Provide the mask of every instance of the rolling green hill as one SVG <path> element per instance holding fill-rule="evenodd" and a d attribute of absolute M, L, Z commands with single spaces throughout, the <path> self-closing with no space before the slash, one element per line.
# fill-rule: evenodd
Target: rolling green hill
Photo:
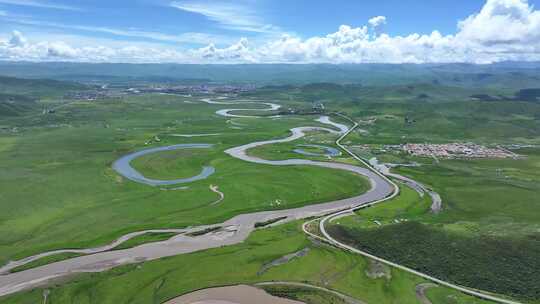
<path fill-rule="evenodd" d="M 37 105 L 34 99 L 23 95 L 4 94 L 0 93 L 0 117 L 5 116 L 18 116 L 35 108 Z"/>
<path fill-rule="evenodd" d="M 45 79 L 26 79 L 0 76 L 0 117 L 20 116 L 33 111 L 39 111 L 41 108 L 38 102 L 41 99 L 56 99 L 61 98 L 67 92 L 75 90 L 82 90 L 88 87 L 79 83 Z"/>
<path fill-rule="evenodd" d="M 88 86 L 73 82 L 62 81 L 47 79 L 28 79 L 0 76 L 0 93 L 7 94 L 12 94 L 39 97 L 59 97 L 71 90 L 79 90 L 86 89 Z"/>

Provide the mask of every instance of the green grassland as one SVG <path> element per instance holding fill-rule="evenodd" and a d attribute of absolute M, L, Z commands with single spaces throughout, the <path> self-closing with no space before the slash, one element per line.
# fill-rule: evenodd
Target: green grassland
<path fill-rule="evenodd" d="M 426 290 L 426 296 L 432 303 L 443 304 L 464 304 L 466 303 L 473 304 L 486 303 L 483 300 L 476 298 L 471 297 L 456 291 L 449 291 L 444 288 L 437 287 L 433 287 Z"/>
<path fill-rule="evenodd" d="M 89 87 L 78 83 L 60 81 L 45 79 L 23 79 L 0 76 L 0 119 L 8 117 L 13 117 L 40 113 L 46 105 L 63 102 L 63 95 L 68 92 L 76 90 L 83 90 Z M 2 127 L 1 120 L 0 127 Z"/>
<path fill-rule="evenodd" d="M 33 98 L 26 96 L 22 95 L 8 94 L 0 93 L 0 117 L 19 116 L 23 114 L 23 113 L 27 113 L 37 108 L 37 104 Z"/>
<path fill-rule="evenodd" d="M 79 83 L 46 79 L 28 79 L 16 78 L 0 76 L 0 92 L 8 94 L 12 94 L 32 96 L 37 98 L 48 97 L 61 97 L 66 92 L 73 90 L 80 90 L 87 89 L 88 86 Z"/>
<path fill-rule="evenodd" d="M 182 97 L 158 95 L 148 95 L 118 100 L 91 102 L 76 102 L 61 108 L 54 114 L 2 120 L 2 124 L 11 127 L 0 135 L 0 263 L 48 250 L 68 247 L 75 248 L 102 245 L 127 232 L 155 228 L 175 228 L 220 222 L 237 214 L 279 208 L 290 208 L 352 196 L 367 189 L 365 180 L 348 172 L 314 167 L 283 167 L 256 165 L 232 158 L 221 151 L 231 147 L 255 141 L 288 136 L 288 128 L 310 124 L 312 118 L 286 119 L 234 119 L 245 126 L 234 130 L 227 119 L 213 114 L 224 106 L 198 103 L 196 98 L 189 100 L 197 103 L 185 103 Z M 180 143 L 213 143 L 213 148 L 188 158 L 172 159 L 170 153 L 160 153 L 137 160 L 143 163 L 142 171 L 156 177 L 184 177 L 200 171 L 202 163 L 216 167 L 216 173 L 207 179 L 184 185 L 189 189 L 164 191 L 158 188 L 132 182 L 121 177 L 111 169 L 112 162 L 127 153 L 146 148 Z M 217 199 L 217 195 L 209 190 L 209 185 L 217 185 L 226 196 L 219 206 L 209 205 Z M 174 137 L 170 134 L 190 134 L 195 133 L 222 133 L 221 136 L 189 138 Z M 154 167 L 167 169 L 157 172 Z M 16 127 L 18 132 L 11 132 L 12 127 Z M 273 204 L 280 199 L 281 205 Z"/>
<path fill-rule="evenodd" d="M 454 141 L 473 141 L 479 143 L 540 143 L 540 104 L 527 102 L 498 102 L 464 101 L 457 100 L 453 102 L 437 103 L 391 103 L 387 102 L 377 103 L 365 103 L 345 108 L 348 113 L 358 120 L 376 119 L 376 123 L 360 126 L 370 132 L 366 134 L 357 134 L 357 136 L 348 138 L 351 142 L 360 143 L 384 144 L 417 143 L 429 142 L 434 143 L 444 143 Z M 405 117 L 413 119 L 415 123 L 409 124 L 404 123 Z"/>
<path fill-rule="evenodd" d="M 362 209 L 356 212 L 356 216 L 349 216 L 334 220 L 334 222 L 339 225 L 352 228 L 378 228 L 382 226 L 393 224 L 397 221 L 402 221 L 415 220 L 422 218 L 429 217 L 429 213 L 431 201 L 427 193 L 422 197 L 414 190 L 404 185 L 400 185 L 400 191 L 398 195 L 391 200 L 378 206 Z"/>
<path fill-rule="evenodd" d="M 537 283 L 540 278 L 540 274 L 534 270 L 540 268 L 540 242 L 533 238 L 500 238 L 486 237 L 478 238 L 427 226 L 418 222 L 411 221 L 373 229 L 352 228 L 336 225 L 330 226 L 328 231 L 336 238 L 375 255 L 453 283 L 514 297 L 527 301 L 537 301 L 540 296 L 540 289 Z"/>
<path fill-rule="evenodd" d="M 0 119 L 0 263 L 57 248 L 78 248 L 105 244 L 127 232 L 155 228 L 175 228 L 220 222 L 237 214 L 279 208 L 289 208 L 351 196 L 367 190 L 367 181 L 348 172 L 312 167 L 281 167 L 250 164 L 233 158 L 222 152 L 227 148 L 256 141 L 287 137 L 291 127 L 317 126 L 313 115 L 287 115 L 278 119 L 224 118 L 213 113 L 224 106 L 201 103 L 195 98 L 161 95 L 143 95 L 116 100 L 70 103 L 47 115 L 26 115 L 36 110 L 15 109 L 18 116 L 6 115 Z M 540 211 L 540 149 L 530 148 L 517 150 L 525 158 L 500 160 L 439 160 L 412 157 L 399 153 L 376 154 L 380 160 L 392 162 L 418 161 L 422 166 L 397 168 L 396 172 L 418 180 L 442 195 L 443 211 L 436 215 L 429 213 L 429 199 L 402 185 L 400 195 L 391 201 L 359 211 L 357 215 L 337 220 L 328 228 L 341 238 L 375 254 L 454 282 L 511 296 L 533 303 L 539 303 Z M 205 287 L 276 280 L 302 281 L 335 289 L 370 303 L 418 303 L 414 289 L 423 279 L 391 269 L 391 278 L 370 279 L 367 275 L 370 263 L 362 257 L 308 241 L 298 228 L 298 223 L 257 230 L 245 243 L 115 269 L 101 273 L 80 275 L 51 287 L 50 301 L 56 303 L 160 303 L 177 295 Z M 266 87 L 238 98 L 264 98 L 308 113 L 313 102 L 324 102 L 328 112 L 341 111 L 360 123 L 360 131 L 354 132 L 343 141 L 350 146 L 410 143 L 468 141 L 486 144 L 540 144 L 540 103 L 519 100 L 479 101 L 469 97 L 478 94 L 513 97 L 516 89 L 493 87 L 488 80 L 481 90 L 466 84 L 483 82 L 462 74 L 461 85 L 416 84 L 369 87 L 358 85 L 315 84 L 302 86 Z M 149 177 L 163 179 L 187 177 L 199 173 L 202 166 L 214 166 L 217 172 L 207 179 L 184 185 L 188 189 L 166 190 L 135 183 L 121 177 L 111 169 L 112 162 L 125 154 L 147 148 L 183 143 L 209 143 L 215 145 L 211 149 L 171 151 L 144 156 L 132 162 L 134 166 Z M 269 159 L 302 158 L 323 160 L 327 158 L 303 156 L 292 151 L 298 144 L 315 143 L 333 146 L 335 136 L 315 132 L 300 140 L 255 148 L 249 154 Z M 426 295 L 435 303 L 484 303 L 476 299 L 442 288 L 429 288 Z M 312 248 L 308 255 L 272 269 L 257 277 L 257 272 L 265 263 L 308 246 Z M 34 303 L 42 301 L 42 288 L 1 299 L 6 303 Z M 210 191 L 209 185 L 217 185 L 226 196 L 219 205 L 212 206 L 218 195 Z M 159 240 L 161 236 L 149 235 L 134 239 L 128 246 Z M 185 138 L 174 134 L 221 133 L 217 136 Z M 256 110 L 257 105 L 238 105 L 249 110 L 238 114 L 270 114 Z M 334 159 L 345 162 L 356 162 L 345 155 Z M 52 262 L 60 256 L 35 263 Z M 415 121 L 405 124 L 405 116 Z"/>
<path fill-rule="evenodd" d="M 540 143 L 540 103 L 518 98 L 514 95 L 520 96 L 517 89 L 508 89 L 503 87 L 477 88 L 431 84 L 419 84 L 388 86 L 341 85 L 321 83 L 295 87 L 266 88 L 256 91 L 250 95 L 268 98 L 270 96 L 287 101 L 296 109 L 310 109 L 312 102 L 322 102 L 328 111 L 337 111 L 345 113 L 360 122 L 376 118 L 376 123 L 359 126 L 368 130 L 369 134 L 353 133 L 347 140 L 356 143 L 373 143 L 396 144 L 407 142 L 433 142 L 464 141 L 510 143 Z M 485 94 L 491 96 L 501 96 L 507 100 L 482 101 L 470 97 L 479 94 Z M 408 117 L 415 122 L 407 125 L 404 117 Z"/>
<path fill-rule="evenodd" d="M 506 144 L 540 144 L 540 103 L 532 101 L 509 100 L 517 91 L 495 88 L 479 90 L 465 87 L 453 88 L 434 85 L 397 86 L 387 87 L 348 87 L 356 93 L 345 95 L 339 86 L 322 85 L 290 88 L 279 93 L 281 97 L 291 96 L 300 103 L 308 105 L 313 101 L 324 101 L 328 111 L 341 111 L 360 123 L 359 129 L 342 141 L 365 158 L 375 157 L 384 162 L 400 163 L 419 162 L 421 167 L 398 167 L 394 171 L 419 181 L 441 194 L 444 211 L 437 215 L 422 213 L 425 208 L 407 208 L 413 204 L 427 207 L 427 201 L 418 200 L 418 195 L 404 187 L 399 198 L 375 207 L 359 211 L 359 216 L 338 219 L 336 227 L 348 232 L 348 240 L 365 249 L 367 245 L 373 254 L 387 257 L 425 271 L 472 287 L 495 291 L 530 301 L 537 301 L 540 297 L 536 286 L 509 284 L 505 280 L 536 282 L 537 278 L 531 273 L 531 269 L 539 269 L 537 257 L 540 249 L 538 242 L 540 227 L 540 201 L 538 195 L 540 188 L 539 161 L 540 151 L 536 147 L 513 151 L 525 157 L 520 159 L 448 160 L 413 157 L 400 153 L 378 151 L 386 144 L 469 142 L 489 145 Z M 490 101 L 475 100 L 469 97 L 479 93 L 494 96 L 506 96 L 508 100 Z M 443 239 L 460 245 L 460 252 L 437 239 Z M 370 145 L 375 151 L 360 151 L 355 145 Z M 416 197 L 407 203 L 400 200 L 412 193 Z M 445 272 L 440 264 L 450 265 L 454 271 Z M 445 260 L 439 259 L 433 253 L 443 253 Z M 399 224 L 394 223 L 396 219 L 407 219 Z M 475 252 L 484 252 L 484 257 L 478 257 Z M 363 241 L 369 233 L 369 244 Z M 427 238 L 433 238 L 433 242 L 423 242 Z M 519 246 L 520 250 L 510 250 L 514 246 Z M 404 118 L 408 118 L 413 121 L 407 124 Z M 401 210 L 392 211 L 390 205 Z M 474 275 L 484 275 L 483 280 Z M 379 228 L 375 221 L 384 225 Z M 489 268 L 489 261 L 494 261 Z"/>
<path fill-rule="evenodd" d="M 299 221 L 256 231 L 244 243 L 133 265 L 120 267 L 100 273 L 78 275 L 68 282 L 59 285 L 53 284 L 47 288 L 50 292 L 47 299 L 53 303 L 101 303 L 161 303 L 176 296 L 195 290 L 208 287 L 282 280 L 304 282 L 336 290 L 370 303 L 414 304 L 418 303 L 415 295 L 415 286 L 424 281 L 417 277 L 394 269 L 390 269 L 391 277 L 387 278 L 372 279 L 366 274 L 367 260 L 360 256 L 345 252 L 334 248 L 309 241 L 301 231 Z M 2 303 L 34 303 L 42 301 L 43 287 L 34 290 L 2 298 Z M 307 247 L 312 249 L 304 256 L 271 268 L 262 275 L 257 274 L 263 265 L 290 253 Z M 464 295 L 459 296 L 466 300 L 459 303 L 486 303 Z M 444 287 L 438 297 L 456 294 Z"/>
<path fill-rule="evenodd" d="M 397 172 L 409 176 L 430 186 L 442 195 L 444 212 L 429 221 L 443 226 L 447 229 L 482 235 L 502 236 L 509 235 L 526 235 L 538 233 L 540 226 L 540 201 L 538 195 L 540 188 L 540 149 L 522 149 L 516 151 L 526 157 L 519 159 L 464 160 L 444 160 L 437 163 L 430 163 L 417 167 L 400 168 Z"/>
<path fill-rule="evenodd" d="M 222 151 L 218 149 L 180 149 L 182 150 L 168 151 L 145 155 L 135 159 L 130 163 L 134 168 L 148 178 L 164 180 L 182 178 L 187 178 L 199 174 L 203 166 L 208 166 L 212 159 L 216 158 Z"/>
<path fill-rule="evenodd" d="M 520 153 L 527 157 L 516 160 L 443 160 L 438 163 L 424 161 L 422 166 L 397 169 L 399 173 L 409 176 L 430 186 L 441 194 L 443 202 L 443 212 L 437 215 L 427 213 L 427 203 L 419 201 L 416 193 L 403 187 L 400 196 L 393 200 L 377 206 L 358 211 L 358 216 L 338 219 L 329 228 L 331 234 L 366 251 L 412 268 L 458 284 L 512 296 L 524 301 L 536 303 L 540 297 L 540 291 L 536 283 L 540 278 L 536 269 L 540 269 L 539 214 L 540 204 L 537 195 L 540 190 L 539 149 L 521 149 Z M 444 303 L 453 300 L 445 298 Z M 382 226 L 375 224 L 376 219 Z"/>
<path fill-rule="evenodd" d="M 317 153 L 324 153 L 324 150 L 311 148 L 312 150 L 308 147 L 301 147 L 298 145 L 315 144 L 320 144 L 338 149 L 335 145 L 335 135 L 331 135 L 326 132 L 309 132 L 308 136 L 291 142 L 260 146 L 252 149 L 248 150 L 248 154 L 265 159 L 274 160 L 280 160 L 293 158 L 300 159 L 307 159 L 327 161 L 330 159 L 325 156 L 309 156 L 294 152 L 293 150 L 301 148 L 303 150 Z M 331 157 L 335 160 L 343 157 L 342 155 L 337 157 Z M 318 125 L 314 123 L 309 125 Z"/>

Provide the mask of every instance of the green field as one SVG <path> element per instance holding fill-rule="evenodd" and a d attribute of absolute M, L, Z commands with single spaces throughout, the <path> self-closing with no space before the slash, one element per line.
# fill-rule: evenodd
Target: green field
<path fill-rule="evenodd" d="M 536 212 L 540 207 L 540 203 L 537 194 L 540 189 L 540 149 L 522 149 L 517 152 L 527 157 L 516 160 L 472 160 L 468 161 L 452 160 L 442 161 L 437 164 L 427 164 L 420 167 L 399 169 L 398 172 L 407 175 L 432 187 L 441 194 L 445 211 L 430 221 L 451 230 L 460 231 L 481 235 L 501 236 L 514 235 L 527 235 L 537 233 L 540 226 L 540 213 Z"/>
<path fill-rule="evenodd" d="M 337 148 L 334 143 L 335 139 L 335 135 L 332 135 L 325 132 L 309 132 L 308 136 L 291 142 L 268 145 L 260 146 L 249 150 L 248 154 L 265 159 L 274 160 L 279 160 L 295 158 L 298 159 L 308 159 L 326 161 L 330 160 L 339 161 L 343 156 L 329 158 L 325 156 L 308 156 L 292 151 L 295 149 L 302 149 L 309 152 L 322 153 L 325 151 L 320 149 L 298 146 L 301 145 L 316 143 L 331 147 Z M 317 125 L 315 122 L 313 125 Z"/>
<path fill-rule="evenodd" d="M 295 207 L 347 197 L 361 193 L 368 188 L 365 180 L 348 172 L 314 167 L 280 167 L 251 164 L 231 157 L 222 152 L 227 148 L 254 141 L 287 136 L 289 128 L 309 124 L 313 118 L 272 120 L 236 119 L 246 126 L 240 130 L 232 128 L 227 119 L 213 114 L 223 106 L 200 103 L 185 103 L 182 97 L 156 95 L 149 95 L 118 100 L 95 102 L 77 102 L 61 108 L 54 114 L 6 120 L 2 123 L 17 126 L 18 132 L 0 132 L 0 211 L 0 263 L 48 250 L 63 248 L 80 248 L 105 244 L 127 232 L 155 228 L 179 228 L 187 226 L 221 222 L 237 214 L 270 209 Z M 163 178 L 180 178 L 199 173 L 202 165 L 212 165 L 217 172 L 207 179 L 184 185 L 189 189 L 165 191 L 158 188 L 132 182 L 123 178 L 111 169 L 112 162 L 128 153 L 146 148 L 180 143 L 214 143 L 213 149 L 197 151 L 187 149 L 153 154 L 135 160 L 134 165 L 150 177 Z M 222 136 L 186 138 L 170 136 L 170 134 L 222 133 Z M 208 187 L 215 184 L 226 196 L 218 206 L 209 205 L 218 198 Z"/>
<path fill-rule="evenodd" d="M 60 106 L 69 101 L 63 100 L 63 95 L 71 91 L 82 90 L 89 88 L 85 85 L 73 82 L 64 82 L 46 79 L 23 79 L 0 76 L 0 129 L 3 125 L 2 120 L 14 117 L 18 117 L 32 115 L 38 115 L 42 110 Z"/>
<path fill-rule="evenodd" d="M 314 121 L 319 115 L 312 111 L 313 102 L 322 102 L 334 121 L 352 125 L 332 112 L 343 112 L 361 125 L 342 142 L 364 158 L 376 157 L 383 162 L 420 164 L 415 167 L 398 167 L 392 170 L 421 182 L 441 195 L 444 206 L 440 214 L 430 214 L 431 199 L 398 182 L 400 194 L 391 200 L 332 221 L 327 229 L 335 236 L 368 252 L 449 281 L 531 303 L 540 303 L 540 259 L 540 103 L 519 98 L 516 81 L 505 87 L 492 84 L 510 80 L 505 76 L 483 84 L 460 74 L 453 78 L 437 75 L 444 85 L 429 82 L 376 86 L 324 83 L 290 86 L 263 87 L 230 100 L 257 99 L 284 105 L 280 118 L 225 118 L 214 113 L 222 108 L 250 108 L 236 115 L 273 115 L 255 104 L 213 105 L 199 101 L 212 95 L 183 96 L 150 94 L 94 101 L 63 100 L 64 93 L 88 88 L 77 84 L 43 80 L 12 80 L 0 85 L 0 264 L 49 250 L 65 248 L 85 248 L 107 244 L 125 233 L 147 229 L 174 228 L 219 223 L 239 214 L 267 210 L 286 209 L 355 196 L 369 189 L 368 181 L 349 172 L 309 166 L 274 166 L 253 164 L 233 158 L 222 151 L 251 142 L 288 137 L 290 127 L 327 126 Z M 309 240 L 300 229 L 301 221 L 280 225 L 278 218 L 256 224 L 258 228 L 244 243 L 121 267 L 99 273 L 81 274 L 38 288 L 2 298 L 1 303 L 42 303 L 44 289 L 50 290 L 47 303 L 160 303 L 176 296 L 206 287 L 274 281 L 303 282 L 339 291 L 369 303 L 420 303 L 414 289 L 426 280 L 344 251 Z M 488 145 L 532 145 L 513 150 L 524 157 L 514 159 L 451 160 L 414 157 L 384 148 L 387 144 L 469 142 Z M 186 143 L 213 144 L 210 149 L 186 149 L 149 154 L 131 161 L 132 166 L 150 179 L 179 179 L 199 174 L 203 166 L 213 166 L 216 172 L 204 180 L 159 188 L 136 183 L 117 174 L 110 166 L 121 156 L 144 149 Z M 335 147 L 336 135 L 323 132 L 309 132 L 308 136 L 291 142 L 262 146 L 249 150 L 248 154 L 270 160 L 296 158 L 361 164 L 345 153 L 335 158 L 305 156 L 292 151 L 302 144 L 316 144 Z M 328 293 L 281 285 L 266 288 L 277 294 L 309 303 L 341 303 Z M 426 295 L 435 304 L 478 304 L 487 302 L 442 287 L 427 288 Z M 115 250 L 170 238 L 172 234 L 148 234 L 129 240 Z M 273 260 L 309 247 L 309 253 L 258 274 L 259 270 Z M 20 271 L 74 256 L 69 253 L 43 258 L 14 270 Z M 220 197 L 209 187 L 216 186 L 225 196 L 219 204 L 212 204 Z M 53 113 L 42 114 L 43 107 L 54 107 Z M 185 137 L 191 134 L 208 134 L 200 137 Z M 458 77 L 462 84 L 450 84 Z"/>
<path fill-rule="evenodd" d="M 213 159 L 221 153 L 223 152 L 219 150 L 199 149 L 180 149 L 182 150 L 168 151 L 150 154 L 137 158 L 131 162 L 132 166 L 146 177 L 153 179 L 166 180 L 172 179 L 187 178 L 199 174 L 203 166 L 209 165 Z"/>
<path fill-rule="evenodd" d="M 470 97 L 479 94 L 484 94 L 496 96 L 514 96 L 518 91 L 501 86 L 489 88 L 453 86 L 419 83 L 404 85 L 371 86 L 349 85 L 341 86 L 335 84 L 322 83 L 303 86 L 276 89 L 258 90 L 251 95 L 268 98 L 269 95 L 282 100 L 290 100 L 294 107 L 300 109 L 309 108 L 313 102 L 323 102 L 328 111 L 337 111 L 345 113 L 360 123 L 360 127 L 370 132 L 366 134 L 355 132 L 346 140 L 356 143 L 375 143 L 390 144 L 431 142 L 436 143 L 445 143 L 451 141 L 473 141 L 483 143 L 522 143 L 540 144 L 540 103 L 521 100 L 482 101 Z M 404 123 L 406 116 L 415 122 L 408 124 Z M 373 120 L 372 124 L 367 122 Z"/>
<path fill-rule="evenodd" d="M 538 173 L 539 151 L 534 149 L 525 149 L 518 151 L 528 157 L 517 160 L 449 160 L 438 163 L 424 163 L 421 167 L 401 168 L 399 172 L 429 185 L 441 194 L 443 201 L 443 212 L 437 215 L 428 214 L 426 200 L 419 200 L 417 193 L 402 187 L 401 195 L 387 203 L 358 211 L 358 215 L 337 220 L 329 228 L 331 234 L 366 251 L 432 275 L 458 284 L 507 295 L 535 303 L 540 297 L 540 291 L 536 283 L 540 278 L 536 269 L 540 269 L 540 244 L 538 236 L 539 226 L 538 210 L 540 206 L 536 195 L 540 189 L 540 177 Z"/>
<path fill-rule="evenodd" d="M 79 275 L 67 282 L 49 287 L 50 293 L 48 297 L 51 303 L 161 303 L 166 300 L 191 291 L 207 287 L 281 280 L 304 282 L 336 290 L 370 303 L 412 304 L 417 302 L 415 294 L 415 286 L 423 281 L 415 276 L 391 269 L 391 278 L 370 279 L 365 272 L 369 264 L 364 258 L 334 248 L 309 241 L 300 229 L 300 223 L 296 222 L 272 228 L 257 230 L 242 244 L 198 252 L 135 265 L 120 267 L 101 273 Z M 260 276 L 256 274 L 263 265 L 289 253 L 297 251 L 307 247 L 311 248 L 307 255 L 279 266 L 273 267 Z M 36 303 L 42 300 L 43 289 L 39 288 L 32 291 L 5 297 L 1 303 Z M 460 295 L 465 300 L 459 303 L 484 303 L 470 297 Z M 455 293 L 444 288 L 441 296 Z"/>
<path fill-rule="evenodd" d="M 358 228 L 376 228 L 394 223 L 422 218 L 430 217 L 429 213 L 431 201 L 427 193 L 422 197 L 415 191 L 407 186 L 399 184 L 400 186 L 400 193 L 393 199 L 383 204 L 373 207 L 362 209 L 356 212 L 356 216 L 350 216 L 337 219 L 333 222 L 342 226 Z"/>
<path fill-rule="evenodd" d="M 343 242 L 351 244 L 365 251 L 433 276 L 459 285 L 472 287 L 491 292 L 508 295 L 528 301 L 533 301 L 539 298 L 540 290 L 537 283 L 540 277 L 536 269 L 540 268 L 539 241 L 533 238 L 477 238 L 449 232 L 439 229 L 426 226 L 417 222 L 406 222 L 373 229 L 349 228 L 337 225 L 329 226 L 329 233 Z"/>
<path fill-rule="evenodd" d="M 420 167 L 399 167 L 393 170 L 423 183 L 441 194 L 444 209 L 439 215 L 419 214 L 420 209 L 408 208 L 400 199 L 358 212 L 359 216 L 339 219 L 339 228 L 350 229 L 349 240 L 365 250 L 369 246 L 372 254 L 389 257 L 398 262 L 412 261 L 410 266 L 419 267 L 423 271 L 451 279 L 471 287 L 495 291 L 533 302 L 539 299 L 537 286 L 506 284 L 506 277 L 518 282 L 536 282 L 533 269 L 539 269 L 538 263 L 540 220 L 539 184 L 540 103 L 516 100 L 482 101 L 470 97 L 480 93 L 474 88 L 450 88 L 433 85 L 349 88 L 356 93 L 347 96 L 337 87 L 322 85 L 288 90 L 287 94 L 305 102 L 325 100 L 328 109 L 347 113 L 360 123 L 359 128 L 342 141 L 364 158 L 377 157 L 381 162 L 400 163 L 418 162 Z M 491 146 L 516 144 L 534 146 L 513 150 L 524 158 L 516 159 L 451 160 L 412 157 L 401 152 L 388 151 L 384 146 L 408 143 L 447 143 L 452 142 L 472 142 Z M 451 239 L 464 246 L 462 253 L 435 241 L 424 245 L 431 250 L 422 250 L 421 234 L 436 239 Z M 515 93 L 498 87 L 482 92 L 491 96 L 511 96 Z M 447 260 L 434 260 L 432 252 L 447 252 Z M 439 264 L 450 264 L 457 272 L 444 272 Z M 483 258 L 471 257 L 473 252 L 485 252 Z M 392 210 L 391 204 L 403 206 L 402 210 Z M 510 250 L 515 244 L 520 244 L 520 250 Z M 422 201 L 415 199 L 409 202 L 422 205 Z M 368 232 L 370 236 L 370 244 L 364 242 Z M 506 249 L 495 250 L 494 244 Z M 482 280 L 474 275 L 484 275 Z M 405 246 L 408 250 L 396 250 Z M 489 267 L 489 261 L 496 261 Z M 381 229 L 375 221 L 383 225 Z"/>
<path fill-rule="evenodd" d="M 497 143 L 501 144 L 512 143 L 527 143 L 536 144 L 540 143 L 540 104 L 525 102 L 499 102 L 459 101 L 436 103 L 418 103 L 398 102 L 367 103 L 360 106 L 342 108 L 355 118 L 361 120 L 376 119 L 375 123 L 360 126 L 370 131 L 367 135 L 359 134 L 348 139 L 354 142 L 391 144 L 410 143 L 444 143 L 456 141 L 473 141 L 479 143 Z M 405 124 L 403 119 L 407 116 L 415 121 L 411 124 Z"/>

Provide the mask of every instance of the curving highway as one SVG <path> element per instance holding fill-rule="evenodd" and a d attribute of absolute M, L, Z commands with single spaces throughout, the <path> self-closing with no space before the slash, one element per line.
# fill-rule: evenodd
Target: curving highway
<path fill-rule="evenodd" d="M 388 260 L 384 259 L 341 242 L 331 236 L 325 229 L 325 224 L 340 217 L 350 215 L 360 209 L 387 201 L 395 197 L 399 192 L 398 186 L 388 178 L 377 170 L 373 168 L 373 172 L 375 172 L 388 182 L 393 185 L 395 191 L 390 196 L 346 210 L 338 211 L 316 219 L 305 222 L 302 226 L 302 230 L 309 236 L 350 252 L 369 258 L 387 265 L 418 276 L 435 283 L 464 293 L 476 297 L 498 303 L 509 304 L 522 304 L 519 302 L 503 298 L 477 290 L 472 289 L 445 281 Z M 358 123 L 351 120 L 348 117 L 341 115 L 345 118 L 350 120 L 353 124 L 349 131 L 336 140 L 336 144 L 354 158 L 368 167 L 371 166 L 347 148 L 341 144 L 341 140 L 358 127 Z M 309 231 L 308 226 L 316 220 L 320 220 L 318 227 L 321 234 L 320 236 Z"/>

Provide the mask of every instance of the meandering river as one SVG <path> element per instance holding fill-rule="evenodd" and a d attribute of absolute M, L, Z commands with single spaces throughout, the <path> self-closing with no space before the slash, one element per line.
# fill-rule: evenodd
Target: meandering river
<path fill-rule="evenodd" d="M 178 144 L 175 145 L 160 147 L 146 149 L 131 153 L 122 157 L 113 163 L 113 169 L 119 174 L 133 181 L 153 186 L 161 186 L 188 183 L 206 178 L 215 172 L 214 168 L 210 166 L 204 166 L 199 174 L 188 178 L 184 178 L 169 180 L 161 180 L 151 179 L 144 176 L 134 168 L 131 165 L 131 161 L 139 157 L 150 154 L 167 151 L 172 151 L 182 149 L 191 149 L 195 148 L 199 149 L 204 148 L 210 148 L 214 145 L 208 144 Z"/>
<path fill-rule="evenodd" d="M 251 163 L 268 165 L 285 166 L 307 165 L 348 171 L 365 177 L 370 181 L 371 187 L 367 192 L 354 197 L 291 209 L 259 212 L 238 215 L 222 223 L 217 224 L 178 230 L 184 232 L 198 231 L 210 227 L 222 227 L 216 231 L 196 236 L 190 236 L 185 233 L 180 234 L 166 241 L 151 243 L 123 250 L 93 252 L 93 254 L 73 258 L 15 273 L 0 275 L 0 296 L 9 294 L 41 285 L 52 279 L 67 276 L 74 273 L 103 271 L 117 266 L 162 258 L 212 248 L 236 244 L 245 240 L 254 229 L 255 223 L 281 218 L 283 222 L 317 216 L 344 209 L 351 208 L 382 199 L 393 193 L 394 187 L 379 175 L 364 167 L 341 163 L 312 161 L 305 159 L 293 159 L 273 161 L 247 155 L 246 150 L 259 146 L 276 143 L 287 142 L 303 137 L 310 131 L 324 131 L 339 135 L 346 131 L 346 126 L 332 122 L 328 117 L 321 117 L 318 121 L 327 124 L 332 127 L 338 127 L 339 131 L 334 129 L 317 127 L 300 127 L 291 129 L 291 135 L 284 138 L 250 143 L 229 149 L 224 152 L 231 156 Z M 188 148 L 188 146 L 171 146 L 140 151 L 128 155 L 118 160 L 113 167 L 121 174 L 136 182 L 151 184 L 148 179 L 129 166 L 129 161 L 139 156 L 150 153 L 178 148 Z M 225 116 L 231 116 L 230 112 L 240 109 L 224 109 L 216 113 Z M 230 103 L 205 100 L 205 102 L 215 104 L 235 104 Z M 277 109 L 272 103 L 267 110 Z M 195 177 L 204 178 L 204 168 L 203 172 Z M 131 234 L 140 234 L 145 232 L 143 231 Z M 174 181 L 157 181 L 169 183 Z"/>

